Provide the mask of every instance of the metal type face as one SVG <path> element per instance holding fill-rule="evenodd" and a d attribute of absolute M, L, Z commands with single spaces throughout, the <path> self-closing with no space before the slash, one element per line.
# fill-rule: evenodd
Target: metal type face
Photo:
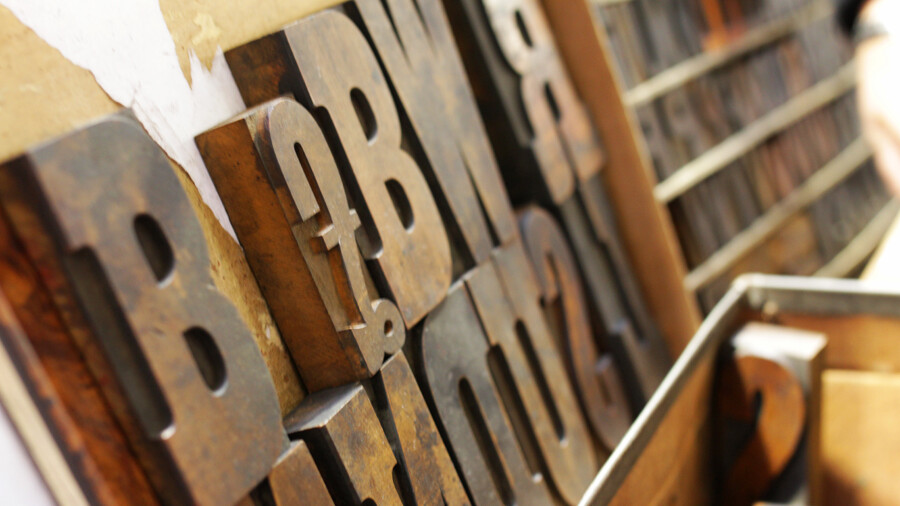
<path fill-rule="evenodd" d="M 122 113 L 36 149 L 0 168 L 0 203 L 42 277 L 76 342 L 84 349 L 90 365 L 160 493 L 167 501 L 212 504 L 233 503 L 264 477 L 282 449 L 283 438 L 275 389 L 258 348 L 231 303 L 214 288 L 203 232 L 166 157 L 134 120 Z"/>
<path fill-rule="evenodd" d="M 577 502 L 598 466 L 586 423 L 582 417 L 572 385 L 567 377 L 564 365 L 540 306 L 540 292 L 521 243 L 514 243 L 496 251 L 494 262 L 480 267 L 467 279 L 467 284 L 498 365 L 494 378 L 533 473 L 542 473 L 562 499 L 569 504 Z"/>
<path fill-rule="evenodd" d="M 228 58 L 244 100 L 252 106 L 289 92 L 313 112 L 336 158 L 351 204 L 359 214 L 362 227 L 356 236 L 364 256 L 374 266 L 373 273 L 400 310 L 407 327 L 414 325 L 445 296 L 452 277 L 451 252 L 449 240 L 427 180 L 405 146 L 399 115 L 386 79 L 374 54 L 363 35 L 350 18 L 337 11 L 324 11 L 299 21 L 279 32 L 229 52 Z"/>
<path fill-rule="evenodd" d="M 581 399 L 581 405 L 592 428 L 607 450 L 612 450 L 618 443 L 630 425 L 632 417 L 618 367 L 610 354 L 600 350 L 590 323 L 583 291 L 574 258 L 558 225 L 548 213 L 538 208 L 529 208 L 518 215 L 522 239 L 537 278 L 544 313 L 559 320 L 556 342 L 568 365 L 569 373 Z"/>
<path fill-rule="evenodd" d="M 199 136 L 197 141 L 262 290 L 307 387 L 312 391 L 342 385 L 374 375 L 381 366 L 384 356 L 398 351 L 405 341 L 405 326 L 399 311 L 390 300 L 378 298 L 355 238 L 361 226 L 357 212 L 350 206 L 339 171 L 327 143 L 311 114 L 295 101 L 283 97 L 254 108 L 232 122 Z"/>
<path fill-rule="evenodd" d="M 426 317 L 422 332 L 420 354 L 426 389 L 438 420 L 470 496 L 476 504 L 550 504 L 551 497 L 542 473 L 535 473 L 528 463 L 508 417 L 502 405 L 501 395 L 495 383 L 496 354 L 492 352 L 473 304 L 462 284 L 456 284 L 442 304 Z"/>

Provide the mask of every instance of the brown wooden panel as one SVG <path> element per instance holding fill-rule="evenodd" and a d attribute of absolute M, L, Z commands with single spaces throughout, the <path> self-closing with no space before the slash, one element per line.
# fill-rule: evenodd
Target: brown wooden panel
<path fill-rule="evenodd" d="M 896 374 L 868 371 L 849 371 L 832 370 L 824 372 L 822 387 L 822 450 L 823 484 L 822 505 L 895 505 L 899 498 L 897 486 L 898 470 L 896 452 L 899 443 L 896 421 L 900 415 L 900 377 Z"/>
<path fill-rule="evenodd" d="M 378 297 L 369 287 L 372 283 L 355 238 L 360 222 L 358 215 L 349 205 L 339 171 L 325 139 L 311 114 L 295 101 L 286 98 L 273 101 L 253 109 L 231 122 L 198 137 L 197 142 L 258 280 L 307 387 L 313 391 L 345 384 L 374 375 L 381 366 L 384 355 L 396 352 L 405 342 L 405 328 L 399 311 L 391 301 Z"/>
<path fill-rule="evenodd" d="M 238 500 L 265 475 L 283 446 L 278 401 L 260 353 L 230 302 L 212 287 L 209 259 L 198 222 L 163 154 L 131 117 L 120 115 L 74 133 L 2 166 L 2 205 L 89 364 L 162 495 L 169 500 L 191 500 L 211 505 Z"/>
<path fill-rule="evenodd" d="M 839 316 L 793 314 L 789 313 L 778 313 L 773 323 L 781 325 L 809 330 L 821 333 L 828 337 L 828 345 L 826 349 L 825 368 L 867 370 L 885 372 L 900 372 L 900 349 L 897 345 L 896 336 L 900 335 L 900 323 L 895 319 L 869 315 Z"/>
<path fill-rule="evenodd" d="M 681 504 L 685 505 L 710 504 L 712 500 L 711 492 L 714 488 L 712 461 L 709 457 L 712 446 L 712 427 L 710 421 L 711 394 L 713 382 L 713 362 L 708 358 L 694 373 L 675 402 L 610 504 L 628 506 L 638 504 Z M 690 473 L 680 474 L 681 469 L 689 469 Z"/>
<path fill-rule="evenodd" d="M 157 500 L 144 472 L 128 445 L 127 439 L 104 398 L 101 390 L 53 304 L 51 296 L 40 283 L 39 275 L 12 231 L 4 215 L 0 211 L 0 287 L 3 291 L 2 299 L 8 304 L 22 330 L 9 333 L 7 346 L 22 376 L 32 383 L 32 392 L 38 405 L 46 409 L 45 417 L 55 429 L 60 446 L 68 456 L 70 464 L 91 500 L 99 504 L 121 504 L 126 501 L 136 504 L 155 504 Z"/>

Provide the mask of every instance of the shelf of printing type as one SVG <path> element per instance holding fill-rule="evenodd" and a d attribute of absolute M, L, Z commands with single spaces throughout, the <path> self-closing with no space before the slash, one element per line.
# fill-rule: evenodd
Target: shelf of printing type
<path fill-rule="evenodd" d="M 651 156 L 644 152 L 645 168 L 655 185 L 653 192 L 657 201 L 665 207 L 708 179 L 729 169 L 731 165 L 762 144 L 852 92 L 855 85 L 852 60 L 830 76 L 821 79 L 681 166 L 661 179 L 654 170 Z M 871 159 L 871 151 L 861 138 L 858 137 L 776 203 L 763 210 L 760 215 L 701 262 L 689 267 L 684 283 L 686 290 L 695 295 L 712 283 L 725 277 L 733 277 L 740 263 L 786 227 L 798 216 L 865 167 Z M 813 1 L 794 14 L 770 21 L 741 33 L 715 49 L 704 51 L 634 84 L 622 94 L 623 103 L 635 117 L 638 109 L 702 77 L 715 72 L 754 53 L 775 45 L 815 22 L 820 22 L 833 15 L 829 2 Z M 885 199 L 886 203 L 866 216 L 873 216 L 839 252 L 829 258 L 811 274 L 827 277 L 845 277 L 857 274 L 876 249 L 900 210 L 900 203 Z M 638 130 L 638 147 L 646 151 L 650 149 Z M 594 4 L 610 5 L 609 1 L 595 0 Z M 624 82 L 620 68 L 619 83 Z"/>

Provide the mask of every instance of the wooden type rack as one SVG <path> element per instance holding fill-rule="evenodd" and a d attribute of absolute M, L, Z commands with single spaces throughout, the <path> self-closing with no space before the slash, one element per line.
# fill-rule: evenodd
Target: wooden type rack
<path fill-rule="evenodd" d="M 873 238 L 897 212 L 885 191 L 878 189 L 867 148 L 860 139 L 852 96 L 854 78 L 849 53 L 832 26 L 830 2 L 815 1 L 745 3 L 733 2 L 660 2 L 653 0 L 609 2 L 592 2 L 598 33 L 609 52 L 624 100 L 639 126 L 635 134 L 656 200 L 669 210 L 688 269 L 683 285 L 708 311 L 735 277 L 745 271 L 836 276 L 851 274 L 871 255 L 878 242 Z M 715 22 L 725 12 L 724 24 Z"/>

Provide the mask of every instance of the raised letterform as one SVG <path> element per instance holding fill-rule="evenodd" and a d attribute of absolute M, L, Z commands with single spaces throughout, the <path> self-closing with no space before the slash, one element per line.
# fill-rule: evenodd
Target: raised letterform
<path fill-rule="evenodd" d="M 537 207 L 531 207 L 519 213 L 519 222 L 523 242 L 534 270 L 540 290 L 542 305 L 549 321 L 558 320 L 556 342 L 567 363 L 570 377 L 581 399 L 581 404 L 594 432 L 608 451 L 616 446 L 630 426 L 632 417 L 618 367 L 609 353 L 602 352 L 598 342 L 604 331 L 593 329 L 590 323 L 583 291 L 574 258 L 559 226 L 547 212 Z"/>
<path fill-rule="evenodd" d="M 359 504 L 371 499 L 377 504 L 428 504 L 465 505 L 470 503 L 403 354 L 396 354 L 388 360 L 379 374 L 365 388 L 359 383 L 317 393 L 309 397 L 285 422 L 292 437 L 303 439 L 310 448 L 336 501 L 340 504 Z"/>
<path fill-rule="evenodd" d="M 464 285 L 456 284 L 442 304 L 426 317 L 421 338 L 421 353 L 426 389 L 436 409 L 436 417 L 443 429 L 456 462 L 475 504 L 507 504 L 540 505 L 551 504 L 551 497 L 543 475 L 530 469 L 509 419 L 506 414 L 492 376 L 490 347 L 474 307 Z"/>
<path fill-rule="evenodd" d="M 235 502 L 266 476 L 285 444 L 275 389 L 259 350 L 231 303 L 216 290 L 203 232 L 165 155 L 128 114 L 119 114 L 34 150 L 0 168 L 0 203 L 51 293 L 76 342 L 87 351 L 100 348 L 102 360 L 91 360 L 91 367 L 161 495 L 169 502 L 217 505 Z"/>
<path fill-rule="evenodd" d="M 388 296 L 396 303 L 408 328 L 417 323 L 445 296 L 452 277 L 450 244 L 438 208 L 425 177 L 409 152 L 404 149 L 400 119 L 390 89 L 377 60 L 362 33 L 346 15 L 330 9 L 299 21 L 276 33 L 229 52 L 227 56 L 244 100 L 251 105 L 289 93 L 315 113 L 335 156 L 353 205 L 359 215 L 362 226 L 356 236 L 365 258 L 373 262 L 376 281 L 383 281 Z"/>
<path fill-rule="evenodd" d="M 401 352 L 387 360 L 379 375 L 373 381 L 375 393 L 375 405 L 383 426 L 399 460 L 403 462 L 417 504 L 465 505 L 470 503 L 463 486 L 416 382 L 409 364 Z"/>
<path fill-rule="evenodd" d="M 398 103 L 406 113 L 447 203 L 454 222 L 459 229 L 469 255 L 476 264 L 488 260 L 492 245 L 491 232 L 504 244 L 515 238 L 516 232 L 511 206 L 471 90 L 440 0 L 355 0 L 351 5 L 360 13 L 361 25 L 371 39 L 376 52 L 399 99 Z"/>
<path fill-rule="evenodd" d="M 567 503 L 574 504 L 579 501 L 598 468 L 589 433 L 564 365 L 540 306 L 540 293 L 530 265 L 520 242 L 515 242 L 496 252 L 494 262 L 479 267 L 466 281 L 489 342 L 499 363 L 497 382 L 519 439 L 525 448 L 533 473 L 544 473 L 558 495 Z M 531 440 L 537 442 L 536 448 L 529 448 Z"/>
<path fill-rule="evenodd" d="M 397 307 L 388 299 L 378 298 L 354 236 L 361 225 L 357 212 L 351 208 L 336 164 L 327 143 L 311 114 L 294 100 L 283 98 L 268 102 L 197 138 L 197 143 L 262 290 L 306 386 L 313 391 L 371 377 L 381 366 L 384 356 L 398 351 L 405 341 L 405 326 Z"/>
<path fill-rule="evenodd" d="M 572 195 L 578 181 L 586 180 L 600 171 L 603 155 L 585 108 L 578 98 L 557 51 L 549 26 L 536 0 L 445 0 L 444 4 L 450 17 L 470 78 L 474 84 L 483 115 L 490 119 L 489 132 L 502 164 L 511 192 L 517 196 L 533 191 L 528 187 L 540 182 L 546 191 L 545 198 L 558 205 Z"/>

